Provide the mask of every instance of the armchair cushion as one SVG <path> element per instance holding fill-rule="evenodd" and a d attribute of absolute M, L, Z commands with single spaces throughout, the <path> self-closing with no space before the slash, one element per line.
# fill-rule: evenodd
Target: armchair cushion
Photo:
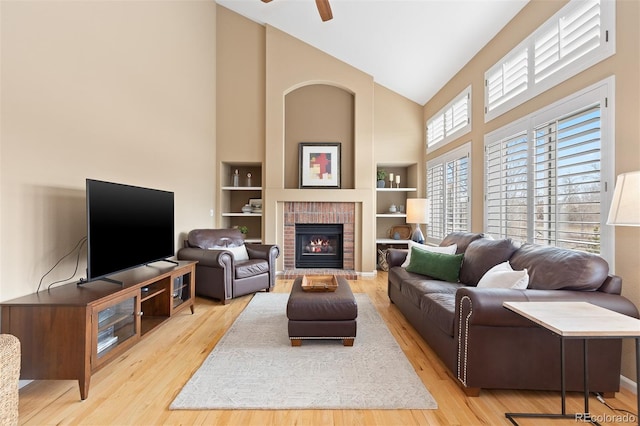
<path fill-rule="evenodd" d="M 267 261 L 262 259 L 250 259 L 240 262 L 236 262 L 235 273 L 235 278 L 238 279 L 254 276 L 269 272 L 269 266 Z"/>

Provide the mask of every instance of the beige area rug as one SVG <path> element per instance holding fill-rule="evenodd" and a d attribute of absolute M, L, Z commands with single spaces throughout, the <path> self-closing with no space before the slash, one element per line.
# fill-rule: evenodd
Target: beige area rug
<path fill-rule="evenodd" d="M 344 347 L 340 340 L 305 340 L 301 347 L 292 347 L 288 338 L 286 308 L 288 293 L 257 293 L 172 403 L 169 409 L 437 409 L 437 404 L 416 373 L 366 294 L 355 294 L 358 306 L 357 335 L 353 347 Z"/>

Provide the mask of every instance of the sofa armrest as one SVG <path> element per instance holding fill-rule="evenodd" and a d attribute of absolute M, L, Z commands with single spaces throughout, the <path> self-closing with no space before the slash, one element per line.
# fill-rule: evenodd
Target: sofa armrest
<path fill-rule="evenodd" d="M 259 244 L 247 244 L 246 246 L 249 258 L 259 258 L 267 260 L 269 267 L 269 288 L 273 288 L 276 283 L 276 260 L 280 253 L 279 245 Z"/>
<path fill-rule="evenodd" d="M 456 313 L 455 318 L 466 323 L 468 325 L 479 325 L 513 327 L 533 327 L 533 324 L 519 315 L 503 307 L 503 301 L 527 301 L 528 299 L 524 293 L 525 290 L 515 289 L 490 288 L 464 287 L 458 289 L 456 293 Z"/>
<path fill-rule="evenodd" d="M 616 275 L 609 274 L 607 278 L 606 278 L 604 282 L 598 290 L 598 292 L 601 292 L 613 294 L 620 295 L 622 290 L 622 278 Z"/>
<path fill-rule="evenodd" d="M 457 290 L 456 295 L 456 320 L 464 321 L 468 325 L 500 326 L 509 327 L 534 326 L 532 323 L 502 306 L 504 301 L 547 301 L 551 302 L 566 301 L 583 301 L 627 315 L 638 318 L 638 310 L 629 300 L 621 296 L 599 292 L 559 290 L 512 289 L 490 288 L 465 287 Z"/>
<path fill-rule="evenodd" d="M 275 259 L 279 256 L 280 252 L 278 245 L 258 244 L 245 244 L 249 257 L 250 258 L 258 258 L 267 260 L 271 262 L 276 260 Z"/>
<path fill-rule="evenodd" d="M 387 262 L 390 269 L 395 266 L 401 266 L 405 260 L 408 253 L 408 249 L 388 248 L 386 254 L 387 258 Z"/>
<path fill-rule="evenodd" d="M 191 260 L 198 261 L 198 266 L 203 266 L 217 268 L 229 268 L 229 270 L 233 270 L 234 264 L 233 256 L 231 252 L 226 250 L 209 250 L 197 248 L 183 248 L 178 250 L 177 256 L 179 260 Z"/>

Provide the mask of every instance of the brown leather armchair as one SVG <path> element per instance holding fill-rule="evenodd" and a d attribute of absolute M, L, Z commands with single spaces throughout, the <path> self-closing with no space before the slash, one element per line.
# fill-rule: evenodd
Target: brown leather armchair
<path fill-rule="evenodd" d="M 224 304 L 230 299 L 262 290 L 270 291 L 275 285 L 276 258 L 280 255 L 280 251 L 278 245 L 256 244 L 246 244 L 239 230 L 235 229 L 197 229 L 189 232 L 188 237 L 184 242 L 184 247 L 178 251 L 177 256 L 179 260 L 193 260 L 198 261 L 196 268 L 196 281 L 195 290 L 197 295 L 218 299 Z"/>

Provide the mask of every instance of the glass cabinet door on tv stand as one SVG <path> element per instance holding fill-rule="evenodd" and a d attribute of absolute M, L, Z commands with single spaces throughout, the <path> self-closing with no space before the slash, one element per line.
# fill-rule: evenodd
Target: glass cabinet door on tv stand
<path fill-rule="evenodd" d="M 93 366 L 97 367 L 133 344 L 139 339 L 140 335 L 141 316 L 139 291 L 135 290 L 126 293 L 112 301 L 103 303 L 94 307 L 92 311 L 92 348 Z"/>

